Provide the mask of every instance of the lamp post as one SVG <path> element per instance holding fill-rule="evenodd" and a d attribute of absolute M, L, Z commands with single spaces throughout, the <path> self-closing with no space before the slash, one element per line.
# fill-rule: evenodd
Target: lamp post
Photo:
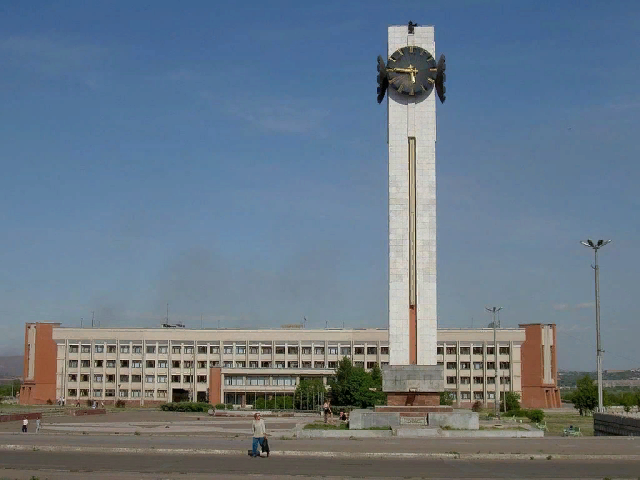
<path fill-rule="evenodd" d="M 500 310 L 502 310 L 502 307 L 497 307 L 485 307 L 488 312 L 492 313 L 493 319 L 492 326 L 493 324 L 494 342 L 494 377 L 495 387 L 494 410 L 494 414 L 496 418 L 499 416 L 499 399 L 500 395 L 498 377 L 498 357 L 497 334 L 497 315 Z"/>
<path fill-rule="evenodd" d="M 595 259 L 595 263 L 592 267 L 595 273 L 595 304 L 596 324 L 597 346 L 597 371 L 598 393 L 598 412 L 603 412 L 602 364 L 602 355 L 603 351 L 601 347 L 600 326 L 600 312 L 599 289 L 599 277 L 598 254 L 599 249 L 611 242 L 611 240 L 599 240 L 595 242 L 590 239 L 586 241 L 580 241 L 581 244 L 594 250 Z"/>

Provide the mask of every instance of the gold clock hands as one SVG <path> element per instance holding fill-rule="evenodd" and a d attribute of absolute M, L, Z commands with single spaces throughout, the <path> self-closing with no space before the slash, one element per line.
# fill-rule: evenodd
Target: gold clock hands
<path fill-rule="evenodd" d="M 399 68 L 401 67 L 389 68 L 388 71 L 389 71 L 397 73 L 408 73 L 410 74 L 411 82 L 415 84 L 415 76 L 418 72 L 418 69 L 417 69 L 411 65 L 410 64 L 408 68 Z"/>

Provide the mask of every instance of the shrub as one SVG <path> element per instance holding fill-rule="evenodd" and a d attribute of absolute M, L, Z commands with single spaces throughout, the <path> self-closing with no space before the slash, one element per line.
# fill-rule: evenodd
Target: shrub
<path fill-rule="evenodd" d="M 160 407 L 162 411 L 190 412 L 208 412 L 208 410 L 212 408 L 212 405 L 204 402 L 184 402 L 172 403 L 174 402 L 164 404 Z"/>
<path fill-rule="evenodd" d="M 48 405 L 53 405 L 53 401 L 50 399 L 48 399 L 46 403 Z"/>
<path fill-rule="evenodd" d="M 471 408 L 473 412 L 478 412 L 482 409 L 483 405 L 482 402 L 478 401 L 477 401 L 473 403 L 472 408 Z"/>
<path fill-rule="evenodd" d="M 226 404 L 225 407 L 228 410 L 233 410 L 233 404 L 229 403 L 230 404 Z"/>
<path fill-rule="evenodd" d="M 526 417 L 528 418 L 526 410 L 524 410 L 517 408 L 519 409 L 508 410 L 505 414 L 506 417 L 513 417 L 511 416 L 520 417 Z"/>
<path fill-rule="evenodd" d="M 118 399 L 115 403 L 115 407 L 118 408 L 124 408 L 126 406 L 126 402 L 124 400 Z"/>
<path fill-rule="evenodd" d="M 538 409 L 533 409 L 525 411 L 527 418 L 528 418 L 533 422 L 537 423 L 542 422 L 545 416 L 544 412 L 542 410 Z"/>
<path fill-rule="evenodd" d="M 226 404 L 218 403 L 220 404 L 216 404 L 214 408 L 217 410 L 224 410 L 226 406 L 224 405 Z"/>
<path fill-rule="evenodd" d="M 93 405 L 93 401 L 88 399 L 86 402 L 86 404 L 89 408 L 90 407 Z"/>
<path fill-rule="evenodd" d="M 453 396 L 451 392 L 441 392 L 440 395 L 440 405 L 452 406 L 454 402 Z"/>
<path fill-rule="evenodd" d="M 506 401 L 506 411 L 515 410 L 520 410 L 520 395 L 515 392 L 509 391 L 504 394 L 503 399 L 504 400 L 500 405 L 500 410 L 504 412 L 504 402 Z"/>

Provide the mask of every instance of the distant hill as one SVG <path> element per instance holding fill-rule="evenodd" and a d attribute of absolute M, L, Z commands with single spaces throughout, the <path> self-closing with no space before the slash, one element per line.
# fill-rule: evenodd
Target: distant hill
<path fill-rule="evenodd" d="M 23 374 L 24 363 L 23 362 L 23 356 L 20 355 L 16 356 L 0 356 L 0 378 L 20 376 L 20 378 Z"/>
<path fill-rule="evenodd" d="M 631 381 L 640 380 L 640 369 L 633 369 L 629 370 L 603 370 L 603 383 L 606 387 L 605 381 Z M 558 371 L 558 386 L 562 388 L 575 388 L 579 378 L 585 375 L 588 375 L 595 380 L 596 378 L 596 372 L 572 371 Z"/>

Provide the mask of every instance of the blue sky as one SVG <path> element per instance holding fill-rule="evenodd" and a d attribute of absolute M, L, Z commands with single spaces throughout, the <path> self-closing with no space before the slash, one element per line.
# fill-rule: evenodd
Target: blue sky
<path fill-rule="evenodd" d="M 485 305 L 503 305 L 502 325 L 536 322 L 558 323 L 559 368 L 595 369 L 592 253 L 578 243 L 588 237 L 614 239 L 601 253 L 602 326 L 606 368 L 639 367 L 640 309 L 636 301 L 640 253 L 634 242 L 639 237 L 638 154 L 640 4 L 636 2 L 449 1 L 415 2 L 242 2 L 241 6 L 208 2 L 5 2 L 0 7 L 0 353 L 22 353 L 24 321 L 56 321 L 75 326 L 94 312 L 101 325 L 158 326 L 169 302 L 172 320 L 211 326 L 269 327 L 308 319 L 308 327 L 387 325 L 387 174 L 385 108 L 375 103 L 375 57 L 385 52 L 387 24 L 435 24 L 438 53 L 447 54 L 447 103 L 438 107 L 438 267 L 439 325 L 453 328 L 486 325 Z"/>

